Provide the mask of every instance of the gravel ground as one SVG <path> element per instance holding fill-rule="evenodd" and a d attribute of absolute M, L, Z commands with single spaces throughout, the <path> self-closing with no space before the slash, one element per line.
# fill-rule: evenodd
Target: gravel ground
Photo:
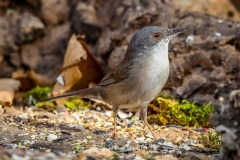
<path fill-rule="evenodd" d="M 6 107 L 0 109 L 0 152 L 3 159 L 85 159 L 136 159 L 147 159 L 151 158 L 158 159 L 184 159 L 188 158 L 207 159 L 216 159 L 220 156 L 218 152 L 205 148 L 201 141 L 201 136 L 205 129 L 195 129 L 188 127 L 184 127 L 176 125 L 159 126 L 153 124 L 152 126 L 159 139 L 154 140 L 148 129 L 144 127 L 143 123 L 131 114 L 120 112 L 117 128 L 117 138 L 113 140 L 112 135 L 113 128 L 112 121 L 113 123 L 112 111 L 104 110 L 98 107 L 95 110 L 91 109 L 76 111 L 69 111 L 64 108 L 60 108 L 51 112 L 33 106 L 31 107 Z"/>

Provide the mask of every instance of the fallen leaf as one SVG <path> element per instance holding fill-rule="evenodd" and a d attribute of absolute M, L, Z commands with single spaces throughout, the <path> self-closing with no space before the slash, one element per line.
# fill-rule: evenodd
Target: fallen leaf
<path fill-rule="evenodd" d="M 11 106 L 12 104 L 12 102 L 14 98 L 15 91 L 19 89 L 20 85 L 20 82 L 17 80 L 12 79 L 8 78 L 2 78 L 4 79 L 0 79 L 0 104 L 4 106 Z"/>
<path fill-rule="evenodd" d="M 91 82 L 97 83 L 101 80 L 102 76 L 102 73 L 99 67 L 94 59 L 90 53 L 86 44 L 81 36 L 72 35 L 69 41 L 65 56 L 61 74 L 58 76 L 56 84 L 54 85 L 53 94 L 55 96 L 60 94 L 69 90 L 78 90 L 83 88 L 87 88 Z M 57 101 L 58 104 L 61 104 L 60 101 Z"/>
<path fill-rule="evenodd" d="M 31 78 L 35 83 L 37 85 L 41 87 L 49 86 L 53 84 L 53 81 L 51 80 L 47 77 L 43 75 L 37 73 L 33 70 L 30 70 L 28 73 L 29 78 Z"/>
<path fill-rule="evenodd" d="M 33 70 L 26 72 L 23 70 L 18 70 L 12 73 L 12 78 L 20 81 L 21 85 L 21 88 L 19 88 L 23 91 L 27 91 L 37 86 L 43 87 L 52 85 L 54 82 L 47 77 L 37 73 Z"/>

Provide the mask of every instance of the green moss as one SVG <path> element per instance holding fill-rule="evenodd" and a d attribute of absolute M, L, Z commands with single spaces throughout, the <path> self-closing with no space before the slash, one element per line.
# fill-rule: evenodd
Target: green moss
<path fill-rule="evenodd" d="M 79 149 L 80 151 L 81 147 L 80 145 L 77 145 L 73 147 L 73 149 L 78 151 Z"/>
<path fill-rule="evenodd" d="M 68 101 L 65 102 L 65 106 L 70 109 L 73 110 L 85 109 L 91 106 L 91 101 L 85 101 L 81 99 L 72 97 L 73 98 L 69 98 Z"/>
<path fill-rule="evenodd" d="M 209 131 L 203 134 L 202 138 L 201 139 L 205 147 L 216 150 L 219 150 L 220 148 L 221 142 L 221 138 L 217 133 L 215 130 L 211 129 L 209 129 Z"/>
<path fill-rule="evenodd" d="M 52 88 L 46 87 L 40 87 L 38 86 L 28 91 L 23 97 L 24 101 L 28 103 L 30 105 L 35 105 L 38 107 L 45 108 L 43 109 L 49 110 L 53 110 L 55 109 L 55 105 L 54 101 L 38 102 L 39 101 L 44 100 L 42 99 L 47 99 L 51 93 L 52 92 Z M 65 103 L 65 106 L 70 109 L 75 110 L 84 109 L 88 108 L 91 104 L 91 102 L 89 101 L 85 101 L 81 99 L 72 97 L 70 99 L 69 97 Z"/>
<path fill-rule="evenodd" d="M 37 107 L 45 109 L 49 111 L 53 111 L 55 108 L 56 110 L 54 102 L 50 101 L 45 101 L 47 102 L 38 102 L 36 105 Z"/>
<path fill-rule="evenodd" d="M 186 100 L 180 101 L 172 99 L 167 99 L 160 97 L 157 98 L 157 99 L 150 104 L 150 108 L 152 108 L 158 114 L 151 115 L 149 118 L 153 121 L 157 121 L 164 125 L 169 124 L 176 124 L 184 126 L 203 127 L 209 126 L 208 120 L 209 116 L 209 115 L 213 110 L 213 106 L 209 104 L 198 106 L 194 103 L 192 103 Z"/>
<path fill-rule="evenodd" d="M 25 95 L 23 97 L 24 101 L 26 101 L 29 105 L 36 104 L 38 101 L 48 98 L 52 90 L 52 88 L 48 87 L 40 87 L 38 86 L 34 88 L 25 93 Z"/>

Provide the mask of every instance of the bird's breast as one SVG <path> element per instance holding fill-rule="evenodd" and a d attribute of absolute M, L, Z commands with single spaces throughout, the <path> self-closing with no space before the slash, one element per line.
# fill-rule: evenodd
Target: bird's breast
<path fill-rule="evenodd" d="M 162 56 L 159 52 L 159 54 L 154 54 L 147 59 L 147 60 L 142 62 L 141 66 L 139 68 L 138 74 L 139 80 L 138 82 L 141 93 L 138 93 L 142 96 L 141 98 L 145 100 L 148 100 L 153 98 L 161 91 L 165 84 L 168 78 L 169 72 L 169 61 L 167 55 L 166 57 Z"/>
<path fill-rule="evenodd" d="M 107 94 L 105 99 L 107 99 L 110 104 L 114 106 L 119 106 L 119 108 L 126 108 L 134 110 L 149 103 L 161 90 L 165 84 L 167 80 L 169 73 L 169 64 L 168 57 L 163 56 L 160 54 L 154 54 L 148 57 L 139 59 L 134 62 L 129 73 L 129 77 L 118 83 L 111 85 L 107 86 L 106 89 Z"/>

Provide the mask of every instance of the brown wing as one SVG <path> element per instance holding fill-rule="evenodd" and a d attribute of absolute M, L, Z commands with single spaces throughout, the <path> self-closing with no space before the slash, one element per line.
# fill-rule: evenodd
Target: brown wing
<path fill-rule="evenodd" d="M 118 83 L 129 77 L 129 72 L 131 68 L 131 63 L 124 61 L 112 71 L 105 76 L 102 80 L 102 81 L 98 83 L 98 86 L 104 86 L 112 84 Z"/>

